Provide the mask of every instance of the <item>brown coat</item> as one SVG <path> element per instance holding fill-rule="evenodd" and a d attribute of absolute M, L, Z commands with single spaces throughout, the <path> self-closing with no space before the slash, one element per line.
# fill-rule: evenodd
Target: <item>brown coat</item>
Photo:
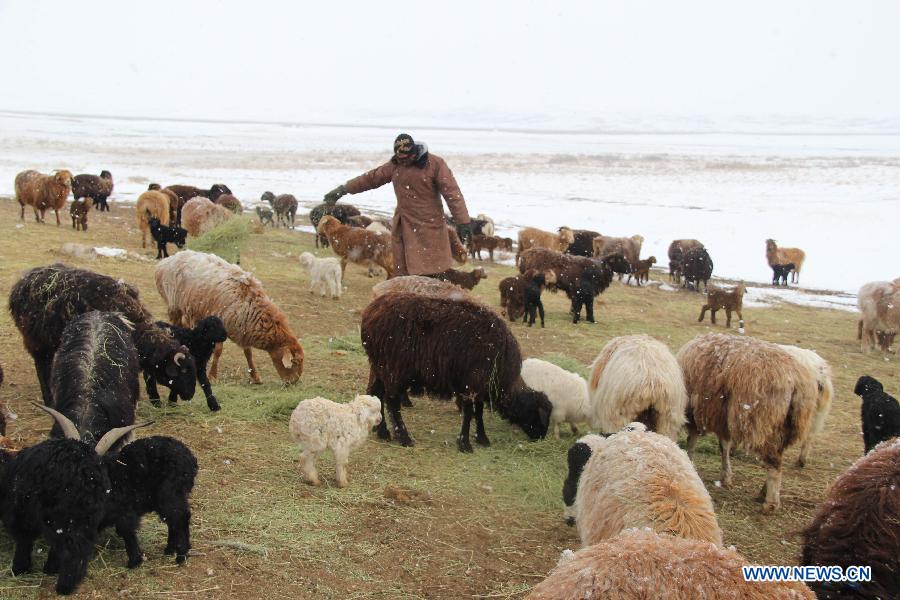
<path fill-rule="evenodd" d="M 397 205 L 393 219 L 392 242 L 397 275 L 429 275 L 444 272 L 453 265 L 441 199 L 442 195 L 455 221 L 461 224 L 470 222 L 464 199 L 451 171 L 443 159 L 428 153 L 424 165 L 400 165 L 393 160 L 345 183 L 347 193 L 354 194 L 377 188 L 389 182 L 393 182 Z"/>

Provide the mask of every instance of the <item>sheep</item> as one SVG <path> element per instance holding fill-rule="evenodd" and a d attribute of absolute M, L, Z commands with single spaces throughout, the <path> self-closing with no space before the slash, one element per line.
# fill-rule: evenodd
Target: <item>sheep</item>
<path fill-rule="evenodd" d="M 262 206 L 256 206 L 255 211 L 259 220 L 260 224 L 264 225 L 268 224 L 273 227 L 275 227 L 274 216 L 272 209 Z"/>
<path fill-rule="evenodd" d="M 527 322 L 529 327 L 534 325 L 537 311 L 540 315 L 541 327 L 544 328 L 545 324 L 545 317 L 543 304 L 541 300 L 541 294 L 546 285 L 546 280 L 544 274 L 540 273 L 530 278 L 526 278 L 523 297 L 525 314 L 523 322 Z"/>
<path fill-rule="evenodd" d="M 638 286 L 640 286 L 642 281 L 647 282 L 649 279 L 649 273 L 651 268 L 657 261 L 656 256 L 651 256 L 647 259 L 638 260 L 634 267 L 633 272 Z M 630 284 L 632 275 L 630 272 L 626 283 Z"/>
<path fill-rule="evenodd" d="M 782 265 L 772 265 L 773 273 L 772 285 L 776 286 L 780 284 L 786 286 L 788 285 L 788 276 L 795 268 L 794 262 Z"/>
<path fill-rule="evenodd" d="M 348 225 L 351 217 L 360 215 L 361 213 L 355 206 L 346 204 L 333 204 L 323 203 L 311 208 L 309 215 L 310 222 L 317 233 L 319 224 L 323 216 L 328 215 L 332 216 L 342 224 Z M 318 233 L 316 240 L 316 248 L 321 242 L 322 247 L 328 247 L 329 241 L 325 235 Z"/>
<path fill-rule="evenodd" d="M 243 207 L 241 203 L 234 195 L 227 193 L 219 196 L 215 201 L 216 204 L 225 208 L 238 215 L 243 214 Z"/>
<path fill-rule="evenodd" d="M 522 362 L 521 376 L 525 384 L 532 389 L 546 394 L 552 406 L 549 428 L 553 431 L 554 438 L 559 439 L 559 427 L 561 423 L 569 423 L 573 435 L 578 433 L 576 424 L 590 421 L 587 384 L 583 377 L 543 360 L 530 358 Z"/>
<path fill-rule="evenodd" d="M 220 206 L 205 198 L 199 197 L 190 200 L 183 207 L 181 213 L 181 223 L 190 235 L 194 237 L 199 237 L 233 217 L 233 213 L 224 207 Z"/>
<path fill-rule="evenodd" d="M 812 521 L 803 532 L 803 546 L 800 561 L 801 565 L 820 566 L 836 565 L 843 567 L 865 565 L 871 567 L 871 581 L 851 583 L 819 581 L 810 583 L 810 587 L 822 598 L 895 598 L 900 586 L 900 496 L 896 488 L 900 478 L 900 439 L 882 442 L 838 477 L 829 488 Z"/>
<path fill-rule="evenodd" d="M 834 397 L 834 389 L 832 381 L 832 371 L 830 365 L 819 355 L 814 351 L 791 345 L 779 345 L 779 347 L 791 354 L 794 359 L 812 373 L 817 385 L 817 399 L 810 434 L 802 443 L 797 463 L 799 467 L 804 467 L 808 459 L 814 434 L 820 434 L 824 429 L 825 421 L 830 411 L 832 401 Z"/>
<path fill-rule="evenodd" d="M 164 381 L 183 398 L 189 399 L 193 396 L 196 378 L 195 363 L 189 351 L 154 324 L 152 316 L 140 300 L 137 289 L 122 281 L 87 270 L 59 264 L 29 269 L 13 287 L 9 296 L 9 309 L 15 323 L 22 335 L 25 348 L 33 358 L 45 405 L 53 406 L 53 400 L 50 388 L 51 365 L 65 327 L 74 317 L 94 310 L 119 312 L 134 325 L 132 338 L 138 351 L 139 363 L 145 377 L 152 376 L 158 381 Z"/>
<path fill-rule="evenodd" d="M 470 241 L 469 251 L 472 258 L 482 260 L 481 255 L 481 250 L 488 250 L 490 262 L 494 262 L 494 251 L 499 248 L 504 249 L 505 243 L 503 238 L 495 237 L 490 237 L 483 235 L 473 235 Z"/>
<path fill-rule="evenodd" d="M 593 310 L 594 306 L 595 287 L 591 276 L 596 267 L 588 267 L 579 277 L 571 302 L 570 312 L 573 319 L 573 324 L 577 324 L 579 320 L 582 307 L 585 307 L 585 320 L 589 323 L 595 323 L 594 314 Z"/>
<path fill-rule="evenodd" d="M 485 402 L 492 402 L 504 418 L 521 427 L 532 439 L 543 438 L 546 434 L 552 407 L 545 394 L 529 389 L 521 380 L 521 355 L 518 343 L 501 318 L 485 305 L 463 299 L 442 298 L 395 292 L 376 297 L 362 312 L 361 339 L 369 360 L 370 370 L 367 393 L 381 398 L 389 409 L 394 425 L 394 436 L 404 446 L 414 445 L 400 414 L 400 404 L 410 388 L 446 398 L 456 394 L 462 404 L 463 421 L 457 444 L 459 451 L 473 452 L 469 437 L 470 423 L 474 413 L 476 422 L 476 444 L 490 446 L 483 424 L 483 410 Z M 379 438 L 391 439 L 386 424 L 383 420 L 378 429 Z"/>
<path fill-rule="evenodd" d="M 701 541 L 659 534 L 646 530 L 632 529 L 614 538 L 575 552 L 571 558 L 561 561 L 545 580 L 532 589 L 526 600 L 598 600 L 612 598 L 619 600 L 644 600 L 650 598 L 665 600 L 694 600 L 698 598 L 757 600 L 815 600 L 815 596 L 803 582 L 769 582 L 745 581 L 741 568 L 750 564 L 735 551 Z"/>
<path fill-rule="evenodd" d="M 616 431 L 633 421 L 642 422 L 651 430 L 675 440 L 685 421 L 685 410 L 688 400 L 683 376 L 680 367 L 668 347 L 648 335 L 638 334 L 615 337 L 606 344 L 591 364 L 588 389 L 592 414 L 590 419 L 592 428 L 605 432 Z"/>
<path fill-rule="evenodd" d="M 214 202 L 223 194 L 232 194 L 231 190 L 226 185 L 217 183 L 212 185 L 209 190 L 204 190 L 193 186 L 185 185 L 174 185 L 168 186 L 162 190 L 164 193 L 169 192 L 177 198 L 177 202 L 173 204 L 175 208 L 173 212 L 177 215 L 173 221 L 176 225 L 181 226 L 183 217 L 182 212 L 185 205 L 190 200 L 197 197 L 202 197 Z"/>
<path fill-rule="evenodd" d="M 708 294 L 708 282 L 711 277 L 713 269 L 713 262 L 705 248 L 694 248 L 685 252 L 682 258 L 681 269 L 681 274 L 683 278 L 682 288 L 691 285 L 699 293 L 701 281 L 704 285 L 705 290 Z"/>
<path fill-rule="evenodd" d="M 142 248 L 146 248 L 146 239 L 150 228 L 149 221 L 153 218 L 157 219 L 161 225 L 168 226 L 170 222 L 170 201 L 168 196 L 160 191 L 149 190 L 142 193 L 137 200 L 136 209 L 137 224 L 142 234 Z"/>
<path fill-rule="evenodd" d="M 148 220 L 151 236 L 157 244 L 158 251 L 157 260 L 168 256 L 167 247 L 167 243 L 174 243 L 178 249 L 184 248 L 188 231 L 178 226 L 170 227 L 161 224 L 158 218 L 153 217 Z"/>
<path fill-rule="evenodd" d="M 778 247 L 774 239 L 766 239 L 766 258 L 769 266 L 773 268 L 777 265 L 786 265 L 791 264 L 795 265 L 792 274 L 792 283 L 799 283 L 799 275 L 805 260 L 805 252 L 797 248 L 790 248 Z"/>
<path fill-rule="evenodd" d="M 365 229 L 374 221 L 370 217 L 363 215 L 357 215 L 349 218 L 347 224 L 356 227 Z"/>
<path fill-rule="evenodd" d="M 180 327 L 193 327 L 207 315 L 221 318 L 230 339 L 243 349 L 248 365 L 252 384 L 260 384 L 261 379 L 252 358 L 252 347 L 267 351 L 279 375 L 285 383 L 295 384 L 302 374 L 304 358 L 303 347 L 291 330 L 285 315 L 267 296 L 260 282 L 248 272 L 214 255 L 185 250 L 158 263 L 155 272 L 156 287 L 168 308 L 169 322 Z M 215 379 L 222 345 L 217 344 L 209 375 Z"/>
<path fill-rule="evenodd" d="M 557 234 L 530 227 L 522 228 L 518 233 L 518 248 L 516 256 L 517 263 L 522 252 L 532 248 L 544 248 L 560 252 L 564 252 L 574 241 L 574 235 L 572 230 L 567 227 L 560 227 Z"/>
<path fill-rule="evenodd" d="M 593 296 L 600 294 L 608 287 L 612 279 L 612 273 L 609 267 L 604 262 L 585 257 L 567 255 L 559 252 L 543 248 L 533 248 L 521 252 L 517 260 L 520 273 L 524 273 L 529 269 L 544 272 L 551 270 L 556 274 L 555 288 L 563 290 L 569 299 L 573 299 L 578 288 L 582 281 L 582 275 L 587 279 Z"/>
<path fill-rule="evenodd" d="M 319 454 L 327 449 L 331 450 L 335 458 L 337 487 L 342 488 L 348 486 L 347 465 L 350 452 L 364 443 L 370 430 L 381 423 L 381 401 L 376 397 L 358 394 L 352 402 L 342 404 L 320 397 L 304 400 L 299 403 L 292 413 L 289 422 L 289 429 L 292 440 L 300 446 L 300 470 L 305 480 L 315 486 L 320 485 L 315 463 Z"/>
<path fill-rule="evenodd" d="M 300 265 L 310 271 L 310 293 L 318 292 L 324 298 L 327 292 L 333 299 L 340 299 L 342 291 L 342 274 L 340 261 L 335 257 L 319 258 L 308 252 L 303 252 L 299 258 Z"/>
<path fill-rule="evenodd" d="M 580 256 L 591 257 L 594 255 L 593 248 L 593 240 L 602 234 L 595 231 L 587 230 L 577 229 L 573 231 L 573 241 L 565 251 L 565 253 Z"/>
<path fill-rule="evenodd" d="M 881 343 L 882 350 L 887 351 L 895 333 L 900 330 L 900 284 L 894 282 L 878 281 L 868 283 L 862 286 L 859 291 L 857 297 L 858 306 L 862 315 L 858 325 L 858 336 L 861 341 L 861 351 L 868 354 L 879 340 Z"/>
<path fill-rule="evenodd" d="M 682 260 L 685 252 L 694 248 L 704 248 L 704 245 L 699 241 L 695 239 L 679 239 L 671 241 L 667 252 L 669 260 L 669 272 L 670 280 L 676 283 L 680 283 L 681 277 Z"/>
<path fill-rule="evenodd" d="M 483 267 L 477 267 L 468 273 L 454 269 L 449 269 L 441 273 L 435 275 L 434 277 L 441 280 L 447 281 L 467 290 L 472 290 L 478 284 L 480 280 L 488 277 L 487 273 Z"/>
<path fill-rule="evenodd" d="M 492 218 L 480 212 L 473 221 L 477 221 L 480 225 L 480 229 L 479 234 L 488 237 L 493 237 L 495 233 L 495 224 Z"/>
<path fill-rule="evenodd" d="M 348 262 L 370 266 L 375 265 L 381 267 L 386 271 L 388 280 L 392 275 L 394 271 L 392 246 L 390 237 L 382 234 L 341 224 L 338 219 L 330 215 L 324 215 L 319 222 L 317 233 L 325 235 L 332 249 L 341 259 L 341 268 L 342 278 Z"/>
<path fill-rule="evenodd" d="M 373 298 L 392 292 L 403 292 L 430 296 L 465 299 L 475 302 L 484 302 L 480 299 L 459 286 L 447 281 L 426 276 L 401 276 L 380 282 L 372 288 Z"/>
<path fill-rule="evenodd" d="M 114 187 L 112 174 L 108 171 L 102 170 L 99 177 L 91 174 L 83 174 L 75 175 L 72 179 L 72 194 L 74 199 L 86 198 L 90 198 L 93 204 L 99 212 L 108 211 L 110 210 L 107 200 L 112 193 Z"/>
<path fill-rule="evenodd" d="M 865 453 L 869 453 L 879 442 L 895 437 L 900 437 L 900 406 L 895 398 L 884 392 L 882 384 L 871 376 L 865 375 L 859 378 L 854 389 L 854 393 L 862 398 L 861 417 Z"/>
<path fill-rule="evenodd" d="M 575 502 L 580 478 L 585 466 L 590 458 L 593 451 L 601 446 L 608 435 L 588 434 L 579 438 L 576 442 L 572 444 L 567 452 L 567 476 L 563 483 L 562 494 L 564 505 L 564 516 L 566 524 L 571 527 L 576 524 Z"/>
<path fill-rule="evenodd" d="M 526 288 L 530 282 L 538 286 L 555 285 L 556 281 L 556 274 L 551 270 L 543 272 L 531 269 L 522 274 L 514 277 L 504 278 L 499 284 L 501 311 L 513 322 L 517 321 L 519 317 L 526 314 L 526 305 L 525 300 Z"/>
<path fill-rule="evenodd" d="M 622 274 L 630 274 L 634 269 L 639 259 L 642 245 L 644 238 L 638 234 L 630 237 L 611 237 L 599 235 L 592 239 L 593 251 L 594 258 L 602 258 L 619 255 L 623 263 L 627 265 L 627 270 L 622 269 L 615 271 L 620 273 L 620 281 Z"/>
<path fill-rule="evenodd" d="M 689 455 L 693 455 L 698 436 L 708 431 L 716 434 L 720 441 L 722 453 L 721 484 L 727 488 L 732 482 L 730 451 L 735 444 L 759 454 L 768 472 L 764 489 L 763 513 L 773 513 L 780 505 L 780 489 L 782 474 L 782 458 L 785 449 L 796 442 L 804 443 L 813 426 L 818 400 L 818 388 L 815 374 L 792 357 L 790 353 L 774 344 L 748 337 L 739 337 L 722 334 L 706 334 L 695 338 L 680 349 L 676 357 L 682 368 L 688 395 L 687 419 L 688 435 L 687 447 Z"/>
<path fill-rule="evenodd" d="M 625 529 L 635 527 L 649 527 L 657 532 L 722 545 L 722 536 L 709 495 L 686 453 L 672 440 L 667 437 L 648 431 L 642 423 L 631 423 L 620 431 L 589 444 L 590 456 L 579 475 L 574 506 L 575 522 L 584 548 L 615 536 Z"/>
<path fill-rule="evenodd" d="M 20 205 L 20 220 L 24 220 L 24 211 L 26 204 L 33 208 L 36 222 L 44 223 L 46 210 L 54 210 L 58 227 L 60 225 L 59 210 L 64 207 L 71 188 L 72 173 L 67 170 L 56 170 L 53 175 L 44 175 L 32 169 L 18 173 L 14 181 L 16 197 Z"/>
<path fill-rule="evenodd" d="M 70 215 L 72 219 L 72 227 L 77 231 L 87 231 L 88 218 L 88 214 L 92 204 L 92 199 L 84 197 L 86 198 L 76 198 L 70 205 Z"/>
<path fill-rule="evenodd" d="M 51 376 L 52 407 L 73 421 L 84 442 L 93 447 L 108 430 L 133 424 L 139 393 L 139 369 L 138 354 L 131 337 L 133 327 L 120 313 L 92 311 L 74 317 L 63 330 L 59 346 L 53 361 Z M 51 437 L 62 437 L 62 431 L 57 424 L 51 432 Z M 120 440 L 126 443 L 127 437 Z"/>
<path fill-rule="evenodd" d="M 726 310 L 726 328 L 730 328 L 731 317 L 732 311 L 736 312 L 739 319 L 739 331 L 743 332 L 744 324 L 742 316 L 742 301 L 746 288 L 742 281 L 737 286 L 731 289 L 724 289 L 719 287 L 707 288 L 707 302 L 702 307 L 698 322 L 702 322 L 707 311 L 709 310 L 712 324 L 716 324 L 716 312 L 721 309 Z"/>
<path fill-rule="evenodd" d="M 6 490 L 2 505 L 2 521 L 16 544 L 11 571 L 16 576 L 31 571 L 33 543 L 40 534 L 50 547 L 44 569 L 47 574 L 58 574 L 55 590 L 60 594 L 71 594 L 86 576 L 88 560 L 92 554 L 112 485 L 102 459 L 107 449 L 140 425 L 113 429 L 102 437 L 95 449 L 79 440 L 79 432 L 70 423 L 61 425 L 67 439 L 51 439 L 24 449 L 8 464 L 0 489 Z M 35 405 L 48 412 L 60 414 L 47 406 Z"/>
<path fill-rule="evenodd" d="M 168 331 L 173 338 L 188 348 L 196 363 L 197 379 L 205 395 L 208 408 L 215 413 L 221 408 L 213 393 L 207 374 L 207 365 L 217 345 L 223 343 L 227 340 L 227 333 L 221 319 L 216 316 L 210 316 L 199 320 L 193 329 L 175 326 L 158 320 L 155 324 L 162 329 Z M 170 405 L 177 404 L 178 391 L 174 389 L 170 391 L 169 401 Z M 157 394 L 150 394 L 156 398 L 152 401 L 158 407 L 160 403 Z M 156 390 L 154 381 L 152 389 Z"/>
<path fill-rule="evenodd" d="M 283 220 L 285 227 L 294 228 L 296 214 L 298 207 L 298 203 L 295 197 L 291 194 L 280 194 L 270 201 L 271 205 L 276 214 L 278 226 Z"/>

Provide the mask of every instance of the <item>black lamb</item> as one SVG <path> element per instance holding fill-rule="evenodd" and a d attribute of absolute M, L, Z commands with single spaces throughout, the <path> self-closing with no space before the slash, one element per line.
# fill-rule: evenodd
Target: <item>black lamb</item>
<path fill-rule="evenodd" d="M 773 275 L 772 285 L 776 286 L 780 284 L 786 286 L 788 285 L 788 276 L 795 268 L 794 262 L 782 265 L 772 265 Z"/>
<path fill-rule="evenodd" d="M 150 229 L 152 238 L 156 241 L 158 249 L 157 259 L 168 257 L 167 246 L 168 243 L 173 243 L 180 249 L 184 247 L 186 242 L 186 238 L 188 233 L 186 229 L 177 226 L 173 227 L 162 225 L 158 218 L 149 218 L 148 222 Z"/>
<path fill-rule="evenodd" d="M 884 392 L 882 384 L 871 376 L 866 375 L 859 378 L 853 392 L 862 398 L 861 417 L 865 450 L 866 454 L 879 443 L 890 438 L 900 436 L 900 406 L 895 398 Z"/>
<path fill-rule="evenodd" d="M 542 329 L 545 325 L 545 318 L 544 307 L 541 300 L 541 294 L 546 284 L 546 279 L 544 273 L 537 273 L 530 279 L 526 281 L 524 289 L 524 298 L 525 314 L 523 319 L 523 323 L 527 322 L 530 328 L 535 323 L 536 313 L 539 312 Z"/>
<path fill-rule="evenodd" d="M 15 323 L 22 335 L 25 347 L 34 361 L 45 404 L 53 406 L 50 384 L 50 374 L 54 354 L 59 346 L 65 326 L 76 316 L 94 310 L 119 312 L 135 326 L 132 333 L 142 372 L 178 391 L 179 398 L 189 399 L 193 397 L 197 379 L 194 361 L 186 347 L 178 343 L 166 332 L 155 325 L 152 316 L 140 301 L 137 289 L 122 281 L 87 270 L 59 264 L 30 269 L 12 288 L 9 299 L 9 309 Z"/>
<path fill-rule="evenodd" d="M 227 339 L 227 333 L 221 319 L 215 315 L 201 319 L 193 329 L 183 328 L 160 321 L 156 322 L 157 326 L 170 332 L 173 337 L 188 348 L 196 363 L 197 378 L 205 395 L 208 406 L 211 411 L 217 411 L 221 408 L 213 394 L 207 374 L 207 364 L 215 349 L 217 343 L 224 343 Z M 156 389 L 155 381 L 147 381 L 148 393 L 153 404 L 159 405 L 159 396 Z M 175 404 L 179 398 L 177 390 L 171 389 L 169 399 L 170 404 Z"/>
<path fill-rule="evenodd" d="M 595 323 L 594 314 L 594 299 L 609 283 L 612 271 L 606 262 L 602 262 L 598 265 L 587 267 L 579 276 L 573 288 L 571 296 L 572 301 L 570 311 L 573 316 L 573 323 L 578 323 L 581 311 L 583 306 L 586 314 L 586 322 Z"/>

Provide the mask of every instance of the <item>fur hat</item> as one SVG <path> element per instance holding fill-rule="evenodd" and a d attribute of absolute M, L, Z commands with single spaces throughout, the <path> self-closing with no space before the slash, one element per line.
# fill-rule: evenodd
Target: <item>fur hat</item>
<path fill-rule="evenodd" d="M 406 154 L 411 154 L 415 152 L 415 143 L 413 139 L 409 134 L 401 133 L 395 139 L 393 147 L 395 154 L 399 153 Z"/>

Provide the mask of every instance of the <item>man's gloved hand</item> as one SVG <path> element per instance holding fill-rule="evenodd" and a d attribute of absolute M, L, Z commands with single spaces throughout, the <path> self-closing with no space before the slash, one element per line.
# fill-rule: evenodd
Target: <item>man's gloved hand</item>
<path fill-rule="evenodd" d="M 324 202 L 330 205 L 335 204 L 341 197 L 347 193 L 347 191 L 343 184 L 337 187 L 329 192 L 324 196 Z"/>
<path fill-rule="evenodd" d="M 473 234 L 473 224 L 470 222 L 466 223 L 457 225 L 457 232 L 460 238 L 463 243 L 467 243 L 471 238 Z"/>

